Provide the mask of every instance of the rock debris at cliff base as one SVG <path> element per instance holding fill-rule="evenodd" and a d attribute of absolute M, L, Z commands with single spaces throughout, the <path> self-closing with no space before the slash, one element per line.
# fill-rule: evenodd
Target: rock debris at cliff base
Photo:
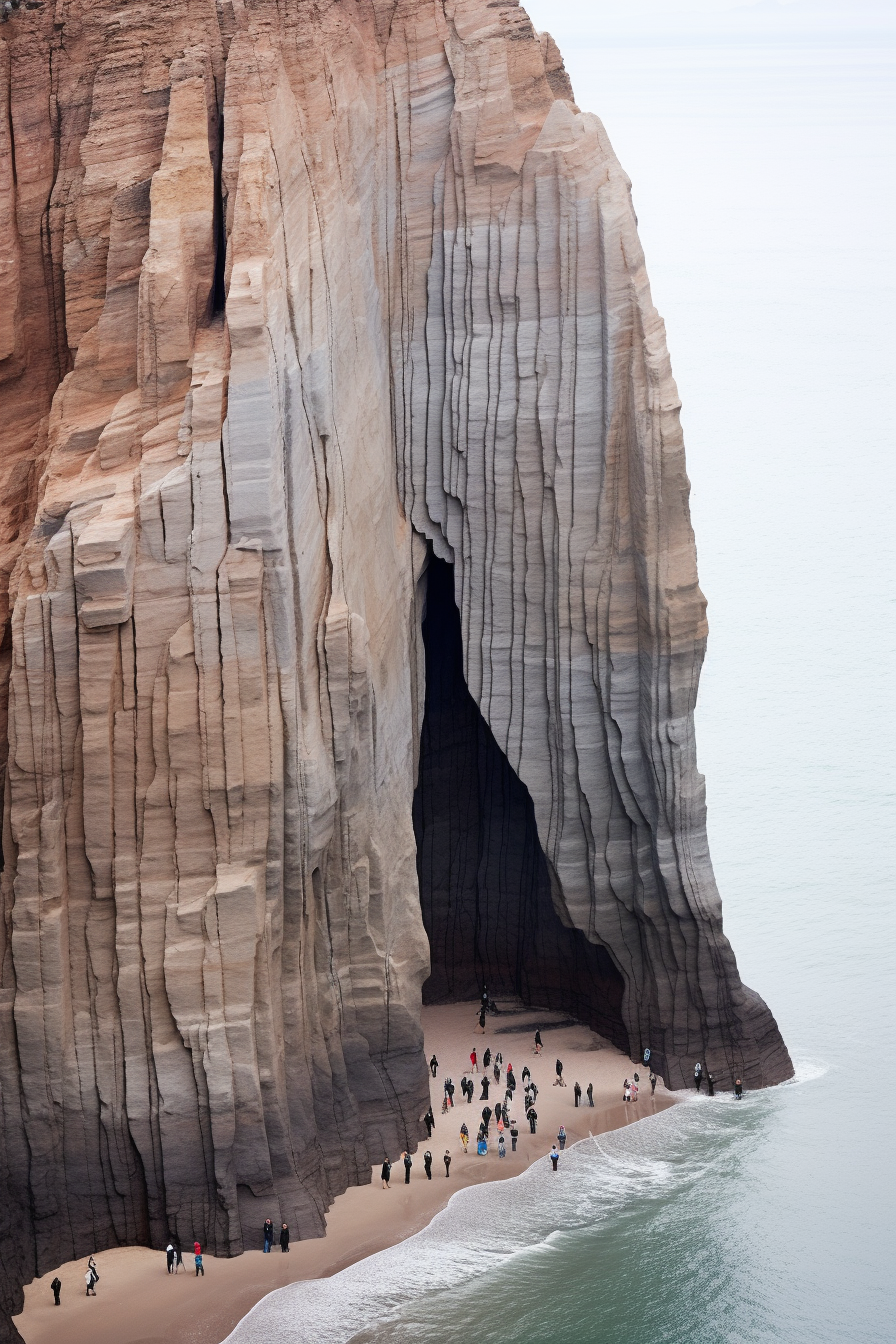
<path fill-rule="evenodd" d="M 692 717 L 705 640 L 678 410 L 661 321 L 651 303 L 626 180 L 598 119 L 577 109 L 556 47 L 511 0 L 340 0 L 336 2 L 47 0 L 15 11 L 0 28 L 0 523 L 4 775 L 0 944 L 0 1339 L 33 1274 L 106 1245 L 199 1237 L 211 1252 L 234 1255 L 272 1206 L 303 1236 L 320 1234 L 329 1201 L 383 1158 L 418 1140 L 427 1090 L 418 1015 L 424 979 L 449 991 L 455 964 L 434 938 L 432 967 L 420 910 L 455 897 L 437 852 L 419 891 L 413 815 L 426 695 L 422 630 L 429 554 L 453 566 L 465 688 L 493 747 L 491 777 L 516 785 L 544 918 L 599 969 L 576 990 L 637 1053 L 649 1042 L 670 1086 L 681 1085 L 699 1056 L 723 1083 L 774 1084 L 793 1071 L 770 1012 L 739 980 L 710 867 Z"/>

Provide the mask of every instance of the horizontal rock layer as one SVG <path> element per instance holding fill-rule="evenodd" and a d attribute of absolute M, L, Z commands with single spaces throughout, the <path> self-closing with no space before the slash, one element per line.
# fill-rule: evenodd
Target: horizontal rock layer
<path fill-rule="evenodd" d="M 472 726 L 489 741 L 481 814 L 499 787 L 523 814 L 531 881 L 503 868 L 494 928 L 513 925 L 513 885 L 531 892 L 557 946 L 574 947 L 578 1003 L 637 1051 L 650 1042 L 672 1086 L 702 1057 L 722 1080 L 775 1083 L 792 1070 L 769 1010 L 740 983 L 711 874 L 692 714 L 705 639 L 678 412 L 661 323 L 651 303 L 627 183 L 598 120 L 577 110 L 556 48 L 515 3 L 477 0 L 156 0 L 36 0 L 0 26 L 0 543 L 5 772 L 0 937 L 0 1294 L 9 1314 L 32 1274 L 105 1245 L 198 1237 L 216 1254 L 238 1254 L 268 1213 L 313 1236 L 333 1195 L 417 1137 L 427 1094 L 419 1025 L 420 986 L 429 973 L 411 816 L 424 706 L 423 618 L 428 548 L 453 570 Z M 456 889 L 423 836 L 423 907 L 440 928 Z M 448 995 L 476 954 L 434 936 L 432 985 Z M 527 992 L 559 994 L 553 968 L 544 967 Z M 520 946 L 507 936 L 495 952 L 497 973 Z M 420 780 L 439 780 L 438 761 L 426 758 Z"/>

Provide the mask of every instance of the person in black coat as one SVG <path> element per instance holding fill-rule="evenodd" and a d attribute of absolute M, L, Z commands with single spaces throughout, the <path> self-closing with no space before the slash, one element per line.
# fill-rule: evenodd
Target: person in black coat
<path fill-rule="evenodd" d="M 563 1062 L 558 1058 L 555 1065 L 556 1074 L 555 1085 L 564 1086 L 563 1075 Z"/>
<path fill-rule="evenodd" d="M 412 1165 L 412 1159 L 409 1153 L 405 1152 L 403 1155 L 403 1160 L 405 1171 L 405 1184 L 410 1184 L 410 1176 Z"/>
<path fill-rule="evenodd" d="M 582 1091 L 580 1085 L 577 1080 L 574 1085 L 574 1105 L 577 1109 L 579 1107 Z"/>
<path fill-rule="evenodd" d="M 491 1060 L 491 1053 L 490 1048 L 487 1047 L 483 1055 L 483 1068 L 486 1069 L 490 1066 Z"/>
<path fill-rule="evenodd" d="M 388 1160 L 384 1160 L 381 1171 L 382 1186 L 385 1190 L 391 1187 L 389 1185 L 391 1173 L 391 1164 Z"/>
<path fill-rule="evenodd" d="M 594 1107 L 593 1092 L 593 1084 L 589 1083 L 586 1092 L 587 1097 L 589 1106 L 593 1108 Z"/>
<path fill-rule="evenodd" d="M 536 1134 L 537 1114 L 534 1107 L 530 1107 L 526 1114 L 530 1124 L 530 1133 Z"/>
<path fill-rule="evenodd" d="M 54 1295 L 54 1305 L 58 1306 L 61 1305 L 60 1296 L 62 1284 L 57 1275 L 51 1283 L 50 1287 Z"/>
<path fill-rule="evenodd" d="M 429 1063 L 430 1070 L 433 1078 L 437 1078 L 438 1061 L 434 1052 Z"/>
<path fill-rule="evenodd" d="M 481 1113 L 483 1123 L 485 1128 L 487 1134 L 493 1113 L 491 1107 L 485 1106 Z"/>
<path fill-rule="evenodd" d="M 708 1095 L 713 1098 L 714 1095 L 714 1077 L 711 1072 L 707 1072 L 707 1079 Z"/>
<path fill-rule="evenodd" d="M 279 1241 L 281 1252 L 289 1252 L 290 1235 L 288 1225 L 284 1222 L 281 1227 L 279 1237 Z"/>
<path fill-rule="evenodd" d="M 426 1178 L 429 1180 L 433 1179 L 432 1178 L 431 1170 L 433 1158 L 431 1151 L 427 1149 L 424 1154 L 424 1167 Z"/>
<path fill-rule="evenodd" d="M 488 1100 L 490 1081 L 487 1076 L 483 1076 L 481 1081 L 482 1083 L 482 1089 L 480 1099 L 483 1100 Z"/>
<path fill-rule="evenodd" d="M 427 1128 L 428 1137 L 431 1137 L 433 1129 L 435 1126 L 435 1121 L 431 1105 L 424 1118 L 424 1122 Z"/>

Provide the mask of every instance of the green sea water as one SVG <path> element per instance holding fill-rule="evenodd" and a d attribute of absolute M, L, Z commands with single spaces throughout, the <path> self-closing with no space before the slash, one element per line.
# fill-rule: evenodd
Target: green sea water
<path fill-rule="evenodd" d="M 601 45 L 573 29 L 564 5 L 538 2 L 529 11 L 561 43 L 581 107 L 598 111 L 631 178 L 655 299 L 665 318 L 683 412 L 702 587 L 709 598 L 710 646 L 698 707 L 698 757 L 707 780 L 711 845 L 730 936 L 744 977 L 773 1007 L 797 1068 L 794 1082 L 743 1100 L 701 1098 L 565 1153 L 555 1178 L 546 1160 L 513 1181 L 461 1191 L 426 1231 L 328 1280 L 286 1289 L 262 1302 L 231 1337 L 242 1344 L 275 1338 L 312 1342 L 567 1344 L 607 1341 L 820 1344 L 896 1341 L 894 1137 L 896 1002 L 896 690 L 896 484 L 892 371 L 896 365 L 896 139 L 894 47 L 844 32 L 840 38 Z"/>

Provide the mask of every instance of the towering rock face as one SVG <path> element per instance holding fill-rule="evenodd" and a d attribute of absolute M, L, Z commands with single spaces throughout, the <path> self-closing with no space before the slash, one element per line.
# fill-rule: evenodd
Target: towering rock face
<path fill-rule="evenodd" d="M 791 1071 L 772 1016 L 737 976 L 709 863 L 691 720 L 705 638 L 674 384 L 635 229 L 627 182 L 595 117 L 578 112 L 555 45 L 512 0 L 154 0 L 30 0 L 0 27 L 0 536 L 7 708 L 0 941 L 0 1228 L 4 1310 L 34 1273 L 104 1245 L 198 1235 L 215 1253 L 237 1254 L 268 1213 L 313 1236 L 332 1197 L 417 1136 L 427 1093 L 417 1010 L 430 965 L 420 899 L 433 938 L 430 995 L 464 992 L 482 964 L 462 908 L 498 886 L 489 974 L 532 995 L 560 999 L 572 974 L 577 1008 L 637 1052 L 649 1042 L 671 1085 L 681 1085 L 698 1055 L 721 1077 L 771 1084 Z M 463 673 L 430 681 L 469 703 L 466 722 L 487 748 L 477 789 L 503 788 L 526 834 L 528 877 L 511 864 L 461 874 L 439 850 L 461 776 L 426 756 L 417 803 L 421 889 L 411 809 L 421 749 L 435 752 L 444 704 L 424 693 L 423 621 L 431 553 L 453 574 Z M 523 889 L 547 930 L 545 965 L 523 985 L 513 981 Z"/>

